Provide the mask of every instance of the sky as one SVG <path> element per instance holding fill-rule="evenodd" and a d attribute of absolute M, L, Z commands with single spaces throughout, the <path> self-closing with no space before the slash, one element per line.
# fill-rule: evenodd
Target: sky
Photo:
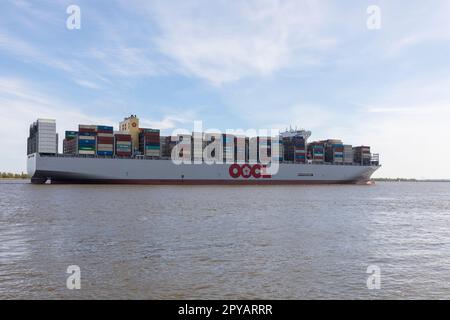
<path fill-rule="evenodd" d="M 370 145 L 373 152 L 379 153 L 382 166 L 375 177 L 450 178 L 450 18 L 450 0 L 417 1 L 391 0 L 386 1 L 256 0 L 251 1 L 151 0 L 46 1 L 2 0 L 0 4 L 0 120 L 0 171 L 22 172 L 26 170 L 26 140 L 30 123 L 39 118 L 55 118 L 61 138 L 65 130 L 76 130 L 79 123 L 113 125 L 118 129 L 118 122 L 130 114 L 138 114 L 142 126 L 162 129 L 166 135 L 181 127 L 191 131 L 195 120 L 203 121 L 203 128 L 230 129 L 283 129 L 290 126 L 312 130 L 311 139 L 340 138 L 347 144 Z M 77 5 L 80 9 L 80 29 L 69 29 L 67 7 Z M 368 28 L 368 21 L 374 18 L 370 5 L 379 7 L 379 29 Z"/>

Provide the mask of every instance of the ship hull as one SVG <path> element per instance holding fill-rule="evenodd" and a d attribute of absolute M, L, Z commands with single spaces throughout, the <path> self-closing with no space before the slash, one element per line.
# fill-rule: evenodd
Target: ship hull
<path fill-rule="evenodd" d="M 254 164 L 185 164 L 177 165 L 169 160 L 101 158 L 90 158 L 59 156 L 42 156 L 38 154 L 28 155 L 28 170 L 32 183 L 40 184 L 49 181 L 54 184 L 127 184 L 166 185 L 275 185 L 298 184 L 360 184 L 367 183 L 373 174 L 380 166 L 339 165 L 323 164 L 296 164 L 280 163 L 278 171 L 270 175 L 270 170 Z"/>

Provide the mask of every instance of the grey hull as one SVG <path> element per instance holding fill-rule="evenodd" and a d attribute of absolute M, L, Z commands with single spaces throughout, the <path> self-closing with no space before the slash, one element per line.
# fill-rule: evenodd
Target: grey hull
<path fill-rule="evenodd" d="M 177 165 L 169 160 L 100 158 L 92 158 L 57 156 L 43 156 L 38 154 L 28 155 L 28 171 L 33 183 L 44 183 L 49 180 L 53 183 L 66 183 L 91 184 L 95 183 L 104 184 L 108 183 L 119 184 L 196 184 L 200 185 L 215 184 L 231 184 L 235 185 L 254 184 L 270 185 L 277 184 L 331 184 L 366 183 L 379 166 L 343 165 L 320 164 L 296 164 L 280 163 L 278 171 L 273 174 L 262 174 L 258 171 L 250 173 L 250 168 L 256 165 L 238 165 L 242 170 L 239 176 L 233 175 L 231 164 L 185 164 Z"/>

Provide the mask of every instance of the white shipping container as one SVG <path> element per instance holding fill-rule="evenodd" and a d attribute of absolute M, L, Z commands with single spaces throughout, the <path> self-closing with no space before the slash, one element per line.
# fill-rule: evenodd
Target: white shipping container
<path fill-rule="evenodd" d="M 88 151 L 84 150 L 80 150 L 77 152 L 81 155 L 95 155 L 95 151 Z"/>
<path fill-rule="evenodd" d="M 151 150 L 147 150 L 145 154 L 147 156 L 160 156 L 160 152 L 157 150 L 155 151 Z"/>
<path fill-rule="evenodd" d="M 124 141 L 116 140 L 116 144 L 119 145 L 130 145 L 131 147 L 132 142 L 130 141 Z"/>
<path fill-rule="evenodd" d="M 111 148 L 114 146 L 111 144 L 98 144 L 97 147 L 100 148 Z"/>
<path fill-rule="evenodd" d="M 86 129 L 93 130 L 97 130 L 97 126 L 95 125 L 79 125 L 79 129 Z"/>
<path fill-rule="evenodd" d="M 94 140 L 97 138 L 94 136 L 79 136 L 78 139 L 81 140 Z"/>

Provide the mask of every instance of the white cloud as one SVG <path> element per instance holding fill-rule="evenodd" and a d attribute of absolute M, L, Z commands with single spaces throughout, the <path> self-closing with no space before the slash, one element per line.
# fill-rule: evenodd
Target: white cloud
<path fill-rule="evenodd" d="M 14 172 L 26 170 L 26 139 L 28 135 L 29 125 L 38 118 L 49 118 L 57 120 L 57 129 L 60 136 L 60 143 L 61 145 L 65 130 L 76 129 L 79 123 L 96 123 L 113 124 L 114 122 L 106 118 L 100 118 L 87 115 L 81 112 L 66 102 L 49 96 L 45 94 L 39 89 L 34 87 L 24 80 L 15 78 L 0 78 L 0 117 L 4 125 L 0 126 L 0 133 L 2 148 L 7 151 L 2 153 L 1 166 L 0 171 L 10 171 Z"/>
<path fill-rule="evenodd" d="M 450 157 L 450 149 L 447 142 L 450 137 L 450 98 L 446 105 L 436 104 L 432 101 L 427 105 L 406 106 L 410 92 L 405 92 L 404 103 L 399 102 L 389 107 L 385 107 L 383 103 L 378 107 L 363 108 L 359 111 L 347 112 L 344 117 L 326 109 L 322 106 L 306 107 L 297 106 L 299 114 L 291 113 L 287 114 L 286 118 L 291 115 L 291 120 L 287 119 L 283 124 L 296 123 L 296 119 L 303 120 L 300 124 L 308 130 L 312 131 L 312 139 L 340 138 L 346 143 L 354 145 L 368 145 L 372 147 L 372 153 L 380 153 L 380 158 L 383 166 L 374 176 L 379 177 L 432 178 L 436 179 L 445 178 L 450 179 L 450 168 L 448 164 Z M 285 128 L 285 124 L 278 127 Z"/>
<path fill-rule="evenodd" d="M 446 104 L 442 105 L 437 105 L 434 103 L 431 105 L 412 106 L 404 107 L 390 107 L 386 106 L 380 107 L 369 107 L 365 109 L 369 113 L 387 114 L 394 115 L 438 115 L 439 117 L 446 116 L 450 115 L 450 105 Z"/>
<path fill-rule="evenodd" d="M 211 2 L 207 1 L 189 1 L 181 3 L 177 1 L 165 1 L 147 5 L 140 3 L 139 10 L 146 7 L 157 23 L 161 32 L 156 41 L 159 49 L 165 54 L 177 61 L 184 73 L 205 79 L 216 85 L 237 80 L 247 76 L 263 76 L 271 74 L 289 65 L 295 59 L 297 64 L 303 54 L 305 65 L 312 59 L 306 53 L 312 50 L 327 48 L 334 44 L 334 40 L 319 36 L 318 31 L 324 19 L 325 10 L 318 1 L 266 1 L 254 0 L 256 1 L 235 2 L 230 6 L 228 1 Z"/>
<path fill-rule="evenodd" d="M 99 89 L 102 87 L 97 84 L 93 82 L 86 80 L 78 79 L 73 80 L 79 85 L 87 88 L 94 89 Z"/>
<path fill-rule="evenodd" d="M 95 116 L 81 112 L 77 107 L 68 102 L 49 94 L 25 80 L 17 78 L 0 77 L 0 116 L 3 124 L 0 128 L 0 141 L 3 150 L 7 150 L 2 155 L 0 162 L 0 171 L 6 171 L 17 172 L 26 170 L 26 141 L 28 134 L 29 125 L 39 118 L 46 118 L 55 119 L 57 123 L 57 129 L 60 139 L 60 152 L 62 152 L 62 142 L 65 130 L 77 130 L 79 124 L 97 124 L 110 125 L 118 129 L 118 123 L 117 119 L 106 117 L 101 117 Z M 174 115 L 167 115 L 162 117 L 162 119 L 154 119 L 142 118 L 140 122 L 142 127 L 148 127 L 164 129 L 171 129 L 195 119 L 195 114 L 189 111 L 185 111 Z"/>
<path fill-rule="evenodd" d="M 98 89 L 102 87 L 97 82 L 107 83 L 109 81 L 99 75 L 94 69 L 87 66 L 77 59 L 71 59 L 69 54 L 62 58 L 39 48 L 31 43 L 10 35 L 5 32 L 0 31 L 0 50 L 8 53 L 15 58 L 27 63 L 44 65 L 44 66 L 61 71 L 67 74 L 70 80 L 81 86 L 93 89 Z"/>
<path fill-rule="evenodd" d="M 63 57 L 54 52 L 47 51 L 34 44 L 33 40 L 25 41 L 18 37 L 0 33 L 0 48 L 13 54 L 26 61 L 37 63 L 66 72 L 79 85 L 94 89 L 102 87 L 104 78 L 112 78 L 116 76 L 127 78 L 163 75 L 170 73 L 177 73 L 202 78 L 216 85 L 234 81 L 249 76 L 265 76 L 292 65 L 309 65 L 318 63 L 317 50 L 326 49 L 335 44 L 335 40 L 319 35 L 326 16 L 326 7 L 317 1 L 309 0 L 264 1 L 258 0 L 251 0 L 232 4 L 225 1 L 214 2 L 202 1 L 171 1 L 122 3 L 124 15 L 104 15 L 96 13 L 94 7 L 85 5 L 83 10 L 89 13 L 96 42 L 88 45 Z M 19 16 L 38 14 L 40 9 L 28 2 L 15 3 L 21 8 Z M 139 19 L 139 27 L 133 27 L 128 23 L 129 19 Z M 154 32 L 156 22 L 158 33 Z M 56 15 L 51 9 L 50 15 Z"/>
<path fill-rule="evenodd" d="M 66 61 L 56 58 L 49 56 L 51 55 L 46 54 L 28 42 L 22 40 L 16 37 L 14 37 L 4 32 L 0 32 L 0 49 L 7 52 L 12 54 L 26 62 L 36 62 L 53 68 L 62 70 L 66 72 L 75 72 L 74 68 Z"/>
<path fill-rule="evenodd" d="M 448 96 L 448 80 L 436 78 L 432 80 L 409 81 L 397 85 L 380 97 L 375 98 L 372 106 L 361 108 L 362 112 L 355 114 L 352 118 L 356 122 L 346 135 L 376 147 L 375 151 L 380 152 L 383 166 L 376 176 L 419 178 L 450 178 L 450 168 L 447 163 L 450 158 L 450 150 L 447 146 L 450 135 L 450 96 Z M 427 83 L 423 90 L 417 90 L 423 81 Z"/>
<path fill-rule="evenodd" d="M 336 105 L 326 106 L 303 101 L 288 107 L 282 106 L 278 109 L 274 108 L 272 103 L 266 104 L 263 98 L 252 105 L 247 98 L 240 105 L 238 101 L 231 101 L 236 107 L 236 113 L 239 117 L 256 126 L 284 129 L 290 125 L 312 131 L 311 140 L 331 138 L 340 138 L 346 143 L 354 145 L 371 145 L 373 153 L 379 153 L 383 166 L 375 175 L 379 177 L 434 178 L 450 178 L 450 168 L 448 161 L 450 154 L 448 143 L 450 136 L 450 97 L 448 93 L 449 81 L 444 78 L 434 77 L 430 78 L 408 79 L 368 97 L 365 104 L 348 102 L 345 108 L 337 109 Z M 239 107 L 246 111 L 239 113 Z"/>
<path fill-rule="evenodd" d="M 379 4 L 382 12 L 383 26 L 380 32 L 383 35 L 384 43 L 378 43 L 382 52 L 389 57 L 397 57 L 403 54 L 406 54 L 416 46 L 424 45 L 428 45 L 433 42 L 437 42 L 444 43 L 450 40 L 450 21 L 448 18 L 448 13 L 450 9 L 450 2 L 443 0 L 432 0 L 427 2 L 415 1 L 385 1 Z"/>
<path fill-rule="evenodd" d="M 380 153 L 383 168 L 377 174 L 377 176 L 418 178 L 450 178 L 450 171 L 448 167 L 448 160 L 450 156 L 450 149 L 445 146 L 450 133 L 448 126 L 449 117 L 441 117 L 437 114 L 415 115 L 407 114 L 400 116 L 381 116 L 370 119 L 363 124 L 355 128 L 359 133 L 358 138 L 363 139 L 366 143 L 376 147 L 375 151 Z"/>
<path fill-rule="evenodd" d="M 94 49 L 90 51 L 89 57 L 93 58 L 97 66 L 102 66 L 103 73 L 109 75 L 115 75 L 123 77 L 130 77 L 153 76 L 164 74 L 165 72 L 163 65 L 158 63 L 153 59 L 151 50 L 145 48 L 127 47 L 122 44 L 120 46 L 113 48 Z"/>
<path fill-rule="evenodd" d="M 192 117 L 188 115 L 182 116 L 170 115 L 172 116 L 167 116 L 160 120 L 151 119 L 147 118 L 141 118 L 140 121 L 140 127 L 154 128 L 162 130 L 173 129 L 177 128 L 181 125 L 189 124 L 194 121 Z"/>

